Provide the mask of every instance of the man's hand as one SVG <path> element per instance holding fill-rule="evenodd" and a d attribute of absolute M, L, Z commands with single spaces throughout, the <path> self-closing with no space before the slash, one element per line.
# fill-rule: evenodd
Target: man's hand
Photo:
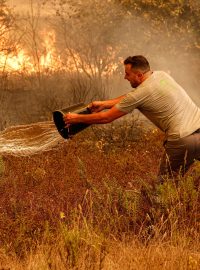
<path fill-rule="evenodd" d="M 66 125 L 66 127 L 69 127 L 71 123 L 72 124 L 79 123 L 79 114 L 69 113 L 68 113 L 64 115 L 63 118 L 64 121 Z"/>
<path fill-rule="evenodd" d="M 122 100 L 125 96 L 126 95 L 123 95 L 114 99 L 101 101 L 95 101 L 89 104 L 88 107 L 91 111 L 92 113 L 95 112 L 95 113 L 100 112 L 105 109 L 111 109 L 113 107 Z"/>
<path fill-rule="evenodd" d="M 119 110 L 114 106 L 111 109 L 104 112 L 101 112 L 89 114 L 80 114 L 68 113 L 64 115 L 63 114 L 63 119 L 66 125 L 66 127 L 68 127 L 72 124 L 84 123 L 87 124 L 102 124 L 109 123 L 122 116 L 126 114 L 126 113 Z"/>
<path fill-rule="evenodd" d="M 99 112 L 105 109 L 106 109 L 105 101 L 95 101 L 93 102 L 88 105 L 89 110 L 90 109 L 92 113 L 95 112 Z"/>

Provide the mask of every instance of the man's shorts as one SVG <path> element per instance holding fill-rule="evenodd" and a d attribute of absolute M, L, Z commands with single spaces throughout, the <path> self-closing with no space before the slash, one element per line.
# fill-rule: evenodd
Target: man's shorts
<path fill-rule="evenodd" d="M 173 177 L 177 175 L 177 174 L 184 175 L 187 171 L 189 169 L 190 165 L 194 163 L 195 160 L 200 160 L 200 129 L 199 129 L 190 135 L 175 141 L 166 141 L 164 144 L 165 152 L 162 158 L 161 162 L 158 176 L 161 182 L 162 182 L 162 176 Z"/>

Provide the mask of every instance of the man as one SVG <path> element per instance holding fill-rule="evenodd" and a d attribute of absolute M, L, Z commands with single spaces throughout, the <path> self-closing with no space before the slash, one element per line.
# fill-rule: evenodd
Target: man
<path fill-rule="evenodd" d="M 108 123 L 126 114 L 131 112 L 136 108 L 140 110 L 145 116 L 164 132 L 166 136 L 164 144 L 165 152 L 162 159 L 159 172 L 159 178 L 162 183 L 165 175 L 172 176 L 178 173 L 184 174 L 188 169 L 195 159 L 200 160 L 200 110 L 191 99 L 180 85 L 171 77 L 166 73 L 162 71 L 151 71 L 149 63 L 145 57 L 139 55 L 137 56 L 129 57 L 124 61 L 125 71 L 125 79 L 129 81 L 131 85 L 134 89 L 127 94 L 111 100 L 101 101 L 96 101 L 90 104 L 90 108 L 93 113 L 88 115 L 83 115 L 70 113 L 65 115 L 64 118 L 66 125 L 76 123 L 99 124 Z M 102 110 L 110 109 L 106 111 Z"/>

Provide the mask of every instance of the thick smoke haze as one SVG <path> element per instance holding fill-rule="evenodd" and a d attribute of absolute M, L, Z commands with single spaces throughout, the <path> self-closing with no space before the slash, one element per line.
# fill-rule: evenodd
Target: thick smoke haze
<path fill-rule="evenodd" d="M 30 85 L 20 82 L 24 88 L 28 89 L 37 94 L 37 107 L 41 104 L 43 110 L 34 114 L 51 115 L 43 112 L 47 107 L 50 113 L 56 108 L 68 105 L 64 100 L 68 100 L 70 104 L 82 101 L 88 102 L 95 99 L 115 97 L 131 90 L 129 83 L 124 80 L 124 72 L 123 61 L 127 56 L 141 54 L 147 57 L 153 70 L 163 70 L 169 73 L 188 93 L 196 103 L 200 105 L 199 85 L 200 81 L 200 57 L 199 14 L 200 6 L 198 1 L 176 3 L 172 1 L 161 1 L 163 6 L 152 4 L 157 1 L 128 1 L 112 0 L 94 1 L 90 0 L 80 1 L 71 0 L 61 1 L 57 0 L 51 1 L 29 1 L 11 0 L 7 3 L 13 8 L 19 33 L 20 46 L 25 48 L 34 59 L 39 73 L 36 79 L 28 79 Z M 47 49 L 44 44 L 49 45 L 47 41 L 48 31 L 55 33 L 54 50 L 61 60 L 62 65 L 69 70 L 76 69 L 76 74 L 71 72 L 67 74 L 60 73 L 55 76 L 50 72 L 43 75 L 37 62 L 39 58 Z M 32 99 L 23 103 L 29 108 L 29 103 Z M 108 72 L 112 67 L 115 67 L 112 74 Z M 36 107 L 33 102 L 32 107 Z"/>
<path fill-rule="evenodd" d="M 198 92 L 199 80 L 197 74 L 199 74 L 199 60 L 196 58 L 196 64 L 193 56 L 193 52 L 189 47 L 191 43 L 195 43 L 196 33 L 186 25 L 187 28 L 184 33 L 182 28 L 181 30 L 178 25 L 178 20 L 174 25 L 173 18 L 166 18 L 167 23 L 163 22 L 155 31 L 154 26 L 148 19 L 138 15 L 137 12 L 132 12 L 130 17 L 130 11 L 127 11 L 126 18 L 119 23 L 117 27 L 112 29 L 114 31 L 110 34 L 111 38 L 113 36 L 116 41 L 115 47 L 117 43 L 122 44 L 123 48 L 120 53 L 121 53 L 120 57 L 124 58 L 130 55 L 141 54 L 146 56 L 149 60 L 153 69 L 161 69 L 170 73 L 176 80 L 182 84 L 191 95 L 198 99 Z M 9 0 L 8 4 L 13 7 L 16 12 L 21 13 L 30 11 L 30 1 L 18 0 Z M 55 13 L 51 5 L 44 1 L 45 5 L 40 7 L 40 11 L 43 17 L 45 13 L 54 17 Z M 109 3 L 112 10 L 112 14 L 121 14 L 122 5 L 113 4 L 113 1 L 102 1 Z M 200 4 L 196 1 L 192 1 L 194 7 L 197 8 Z M 91 34 L 95 35 L 95 28 L 94 33 L 90 32 L 84 34 L 88 35 L 88 41 L 91 37 Z M 88 22 L 93 25 L 92 16 L 88 16 Z M 31 1 L 35 6 L 41 2 L 39 1 Z M 89 5 L 87 13 L 90 14 L 92 10 L 89 10 L 93 5 Z M 188 47 L 188 53 L 186 54 L 185 47 Z M 62 37 L 58 36 L 58 40 L 62 41 Z M 117 19 L 110 17 L 110 21 Z M 189 20 L 192 18 L 186 17 L 185 20 Z M 59 36 L 59 29 L 57 29 L 58 34 Z M 75 1 L 78 5 L 79 1 Z M 59 1 L 55 1 L 57 4 Z"/>
<path fill-rule="evenodd" d="M 122 22 L 120 29 L 116 29 L 116 34 L 119 38 L 120 42 L 122 42 L 126 45 L 122 55 L 123 59 L 130 55 L 134 55 L 141 54 L 147 57 L 150 63 L 152 70 L 163 70 L 169 73 L 188 93 L 197 104 L 200 105 L 199 85 L 200 81 L 200 61 L 199 56 L 200 48 L 198 45 L 195 49 L 192 44 L 198 44 L 198 38 L 197 33 L 192 28 L 188 28 L 184 31 L 180 28 L 184 26 L 174 26 L 173 20 L 170 21 L 170 18 L 167 18 L 168 22 L 166 26 L 165 22 L 157 28 L 155 32 L 154 26 L 145 19 L 138 16 L 136 13 L 130 20 Z"/>

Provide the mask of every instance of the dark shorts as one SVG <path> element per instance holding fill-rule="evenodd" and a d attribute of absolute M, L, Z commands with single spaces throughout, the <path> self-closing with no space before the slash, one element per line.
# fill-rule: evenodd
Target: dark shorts
<path fill-rule="evenodd" d="M 164 144 L 165 152 L 162 158 L 161 162 L 158 176 L 160 181 L 162 182 L 165 177 L 171 177 L 169 178 L 176 176 L 177 174 L 184 175 L 187 171 L 189 169 L 190 165 L 194 163 L 195 160 L 200 160 L 200 129 L 197 130 L 197 131 L 192 134 L 188 136 L 175 141 L 166 141 Z"/>

